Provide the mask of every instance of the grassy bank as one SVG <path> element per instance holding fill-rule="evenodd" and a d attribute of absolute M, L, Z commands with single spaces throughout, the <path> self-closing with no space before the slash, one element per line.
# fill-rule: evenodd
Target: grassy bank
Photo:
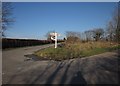
<path fill-rule="evenodd" d="M 68 44 L 70 43 L 64 43 L 62 47 L 59 47 L 55 49 L 54 47 L 47 48 L 42 50 L 40 50 L 34 53 L 36 55 L 40 57 L 40 58 L 44 58 L 56 60 L 62 60 L 76 58 L 80 57 L 84 57 L 98 54 L 106 52 L 115 50 L 120 49 L 120 45 L 118 45 L 115 43 L 112 44 L 108 42 L 89 42 L 87 43 L 78 43 L 70 44 L 72 43 Z"/>

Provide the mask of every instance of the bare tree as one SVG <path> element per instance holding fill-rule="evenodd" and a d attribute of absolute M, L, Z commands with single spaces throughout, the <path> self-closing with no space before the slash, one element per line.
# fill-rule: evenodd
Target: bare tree
<path fill-rule="evenodd" d="M 112 21 L 111 20 L 108 24 L 107 33 L 108 31 L 108 38 L 111 42 L 114 38 L 113 38 L 115 34 L 115 29 L 114 25 Z"/>
<path fill-rule="evenodd" d="M 68 31 L 66 31 L 67 42 L 68 41 L 72 43 L 80 41 L 80 36 L 81 36 L 80 32 Z"/>
<path fill-rule="evenodd" d="M 86 36 L 86 40 L 89 41 L 89 31 L 86 31 L 84 32 Z"/>
<path fill-rule="evenodd" d="M 12 9 L 13 11 L 12 3 L 8 2 L 2 2 L 0 5 L 2 7 L 2 11 L 0 11 L 1 18 L 0 21 L 2 28 L 0 31 L 0 33 L 3 35 L 1 36 L 5 36 L 4 32 L 8 27 L 8 26 L 12 24 L 13 21 L 14 23 L 14 21 L 11 15 L 12 15 Z"/>
<path fill-rule="evenodd" d="M 108 37 L 110 41 L 119 41 L 120 43 L 120 8 L 118 5 L 118 9 L 117 7 L 114 11 L 113 17 L 112 15 L 112 20 L 110 21 L 109 22 L 107 27 Z"/>
<path fill-rule="evenodd" d="M 56 32 L 54 31 L 48 31 L 45 36 L 46 38 L 47 36 L 47 40 L 51 40 L 51 36 L 50 33 Z"/>
<path fill-rule="evenodd" d="M 86 40 L 86 36 L 85 32 L 82 32 L 80 36 L 81 41 L 85 42 Z"/>
<path fill-rule="evenodd" d="M 91 30 L 86 31 L 84 32 L 86 36 L 86 40 L 89 41 L 93 40 L 93 32 L 95 31 Z"/>
<path fill-rule="evenodd" d="M 118 10 L 118 23 L 116 33 L 119 44 L 120 42 L 120 7 Z"/>
<path fill-rule="evenodd" d="M 94 32 L 93 36 L 95 39 L 95 41 L 99 41 L 101 38 L 102 40 L 102 38 L 104 34 L 104 30 L 102 28 L 98 28 L 94 30 L 93 29 L 93 34 Z"/>
<path fill-rule="evenodd" d="M 118 8 L 113 18 L 114 18 L 116 29 L 116 38 L 115 36 L 116 40 L 117 41 L 120 43 L 120 3 L 118 3 Z"/>

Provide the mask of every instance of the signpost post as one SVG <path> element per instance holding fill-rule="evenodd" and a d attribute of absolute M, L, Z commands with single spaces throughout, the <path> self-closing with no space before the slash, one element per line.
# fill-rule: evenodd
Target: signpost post
<path fill-rule="evenodd" d="M 51 39 L 55 41 L 55 48 L 57 48 L 57 36 L 60 36 L 60 34 L 56 33 L 55 31 L 54 33 L 50 33 L 51 37 Z"/>

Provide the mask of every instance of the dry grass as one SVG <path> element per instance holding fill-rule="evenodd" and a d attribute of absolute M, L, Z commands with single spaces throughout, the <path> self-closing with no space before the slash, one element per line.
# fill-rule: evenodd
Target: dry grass
<path fill-rule="evenodd" d="M 35 56 L 36 55 L 42 58 L 47 58 L 56 60 L 60 60 L 73 58 L 82 57 L 89 56 L 97 54 L 103 53 L 108 51 L 117 49 L 118 45 L 117 47 L 117 43 L 103 42 L 88 42 L 84 43 L 79 42 L 75 43 L 63 43 L 64 46 L 63 47 L 59 47 L 55 49 L 54 47 L 49 48 L 35 52 Z"/>

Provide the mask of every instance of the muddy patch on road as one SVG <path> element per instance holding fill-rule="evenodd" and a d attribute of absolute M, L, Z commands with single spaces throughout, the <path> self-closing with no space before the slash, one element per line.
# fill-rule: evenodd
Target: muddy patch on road
<path fill-rule="evenodd" d="M 23 56 L 27 57 L 23 60 L 25 61 L 31 61 L 29 60 L 37 61 L 48 60 L 50 59 L 44 58 L 40 58 L 37 56 L 33 54 L 30 54 L 26 55 Z"/>

